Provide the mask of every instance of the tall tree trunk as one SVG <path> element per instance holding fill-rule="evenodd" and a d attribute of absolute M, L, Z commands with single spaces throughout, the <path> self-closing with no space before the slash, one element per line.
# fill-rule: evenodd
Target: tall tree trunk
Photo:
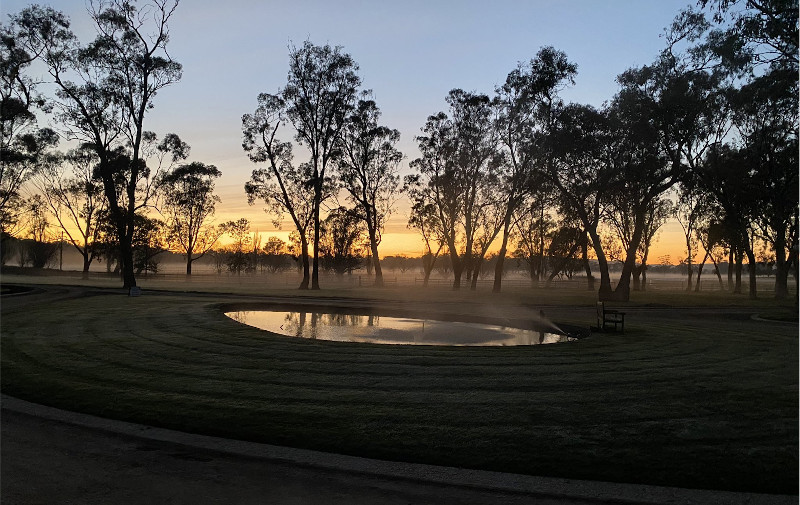
<path fill-rule="evenodd" d="M 745 252 L 747 256 L 749 264 L 749 299 L 757 299 L 757 287 L 756 282 L 757 266 L 755 256 L 752 248 L 748 246 Z"/>
<path fill-rule="evenodd" d="M 612 299 L 616 301 L 629 301 L 631 288 L 630 283 L 631 274 L 635 266 L 636 253 L 644 231 L 644 213 L 638 213 L 635 218 L 634 232 L 626 252 L 626 257 L 619 282 L 613 292 Z"/>
<path fill-rule="evenodd" d="M 133 250 L 130 238 L 126 236 L 120 242 L 120 249 L 122 264 L 123 286 L 124 289 L 128 289 L 136 287 L 136 283 L 133 259 Z"/>
<path fill-rule="evenodd" d="M 314 209 L 313 207 L 314 219 L 314 240 L 313 244 L 314 248 L 313 257 L 313 266 L 311 284 L 311 290 L 320 290 L 319 279 L 319 257 L 320 223 L 320 202 L 318 201 L 319 197 L 315 195 Z M 319 188 L 316 193 L 321 193 L 321 188 Z"/>
<path fill-rule="evenodd" d="M 483 257 L 478 257 L 473 259 L 474 264 L 475 262 L 475 267 L 473 271 L 470 287 L 470 290 L 474 291 L 477 290 L 477 283 L 479 275 L 483 260 Z"/>
<path fill-rule="evenodd" d="M 689 292 L 692 290 L 693 282 L 693 255 L 691 243 L 691 235 L 686 235 L 687 258 L 686 262 L 687 268 L 687 284 L 686 291 Z"/>
<path fill-rule="evenodd" d="M 700 289 L 701 281 L 701 276 L 703 269 L 704 266 L 709 256 L 709 254 L 707 250 L 706 253 L 703 259 L 699 265 L 698 268 L 698 272 L 696 280 L 694 291 L 699 293 Z"/>
<path fill-rule="evenodd" d="M 632 272 L 633 290 L 636 291 L 641 291 L 640 277 L 642 270 L 641 266 L 635 266 Z"/>
<path fill-rule="evenodd" d="M 497 261 L 495 268 L 495 274 L 492 292 L 497 293 L 501 291 L 503 271 L 504 271 L 504 263 L 507 252 L 507 246 L 509 238 L 510 226 L 512 214 L 508 208 L 504 219 L 503 236 L 500 249 L 498 254 Z"/>
<path fill-rule="evenodd" d="M 305 290 L 309 289 L 310 274 L 309 253 L 309 248 L 308 241 L 304 233 L 300 234 L 301 242 L 301 256 L 303 271 L 303 278 L 299 287 L 300 290 Z"/>
<path fill-rule="evenodd" d="M 736 265 L 735 266 L 735 276 L 734 287 L 733 294 L 742 294 L 742 276 L 743 260 L 743 256 L 741 251 L 737 249 L 735 256 Z"/>
<path fill-rule="evenodd" d="M 375 279 L 374 283 L 375 287 L 383 287 L 384 283 L 383 276 L 378 254 L 378 247 L 376 234 L 374 229 L 370 231 L 370 236 L 371 258 L 375 273 Z"/>
<path fill-rule="evenodd" d="M 788 271 L 786 257 L 786 232 L 784 224 L 783 228 L 779 226 L 775 227 L 776 238 L 774 244 L 776 258 L 775 299 L 786 299 L 788 296 Z"/>
<path fill-rule="evenodd" d="M 589 235 L 597 257 L 599 270 L 600 270 L 600 285 L 598 293 L 599 299 L 601 301 L 606 301 L 611 300 L 612 295 L 612 291 L 609 272 L 609 267 L 607 259 L 602 247 L 600 238 L 596 230 L 588 230 Z"/>
<path fill-rule="evenodd" d="M 592 274 L 588 256 L 588 238 L 585 237 L 585 239 L 581 245 L 582 249 L 582 261 L 586 275 L 587 279 L 587 290 L 591 291 L 595 291 L 595 279 Z"/>
<path fill-rule="evenodd" d="M 713 255 L 710 255 L 711 259 L 714 266 L 715 273 L 718 279 L 719 285 L 721 291 L 724 291 L 725 287 L 722 278 L 718 263 L 717 264 L 716 260 Z"/>
<path fill-rule="evenodd" d="M 463 271 L 463 265 L 461 261 L 457 261 L 452 265 L 453 269 L 454 277 L 453 285 L 452 286 L 453 290 L 459 290 L 461 286 L 461 278 Z"/>
<path fill-rule="evenodd" d="M 85 248 L 83 252 L 82 250 L 83 262 L 82 275 L 82 279 L 88 279 L 89 275 L 89 270 L 91 262 L 90 257 L 90 252 Z"/>
<path fill-rule="evenodd" d="M 192 275 L 192 265 L 193 261 L 192 256 L 191 254 L 187 254 L 186 273 L 187 277 Z"/>
<path fill-rule="evenodd" d="M 728 256 L 727 284 L 729 291 L 734 291 L 735 287 L 733 278 L 735 270 L 735 255 L 734 248 L 735 247 L 731 246 Z"/>

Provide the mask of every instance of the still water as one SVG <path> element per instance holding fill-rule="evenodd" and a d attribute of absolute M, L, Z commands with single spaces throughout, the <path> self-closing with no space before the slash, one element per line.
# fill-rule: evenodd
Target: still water
<path fill-rule="evenodd" d="M 447 345 L 458 346 L 510 346 L 547 344 L 576 340 L 566 335 L 494 325 L 382 316 L 290 311 L 235 311 L 224 314 L 239 322 L 285 336 L 345 342 L 360 342 L 386 344 Z"/>

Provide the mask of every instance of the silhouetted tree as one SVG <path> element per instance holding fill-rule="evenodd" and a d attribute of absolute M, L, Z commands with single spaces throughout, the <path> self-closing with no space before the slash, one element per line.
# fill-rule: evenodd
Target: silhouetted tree
<path fill-rule="evenodd" d="M 633 290 L 646 290 L 647 278 L 646 279 L 647 265 L 650 249 L 659 230 L 669 217 L 675 214 L 670 200 L 661 197 L 657 197 L 650 201 L 646 208 L 641 238 L 635 254 L 639 265 L 635 264 L 632 272 Z M 611 201 L 611 205 L 606 215 L 605 221 L 615 233 L 612 239 L 613 245 L 619 247 L 619 261 L 624 264 L 626 258 L 625 255 L 629 249 L 636 230 L 635 214 L 629 207 L 630 201 L 626 196 L 620 193 L 615 193 Z"/>
<path fill-rule="evenodd" d="M 612 195 L 622 184 L 621 164 L 613 162 L 617 153 L 610 119 L 607 114 L 585 105 L 570 104 L 559 111 L 552 130 L 547 138 L 546 147 L 551 156 L 552 163 L 547 169 L 548 179 L 558 192 L 558 204 L 562 215 L 571 216 L 581 224 L 588 236 L 598 262 L 600 277 L 599 293 L 602 300 L 609 298 L 612 292 L 609 271 L 609 260 L 604 250 L 599 228 L 602 219 L 610 205 Z"/>
<path fill-rule="evenodd" d="M 371 261 L 375 271 L 375 286 L 383 286 L 383 279 L 378 250 L 385 221 L 389 217 L 400 194 L 400 180 L 396 169 L 403 156 L 395 147 L 400 137 L 399 131 L 378 125 L 380 111 L 372 99 L 359 100 L 357 107 L 348 120 L 343 130 L 341 143 L 342 155 L 338 163 L 338 174 L 341 182 L 354 206 L 350 211 L 364 223 L 368 235 Z"/>
<path fill-rule="evenodd" d="M 428 187 L 416 186 L 408 182 L 414 180 L 414 176 L 406 179 L 406 187 L 410 188 L 410 196 L 412 203 L 411 211 L 407 227 L 416 229 L 422 236 L 425 248 L 422 255 L 423 267 L 423 287 L 427 287 L 430 277 L 440 253 L 445 246 L 446 242 L 435 206 L 431 200 Z"/>
<path fill-rule="evenodd" d="M 223 232 L 207 222 L 214 213 L 216 204 L 221 200 L 214 193 L 214 180 L 222 175 L 216 166 L 196 162 L 177 166 L 172 171 L 165 173 L 161 180 L 163 195 L 163 210 L 167 216 L 166 230 L 169 245 L 184 254 L 186 258 L 186 275 L 192 275 L 192 262 L 203 257 L 214 245 Z"/>
<path fill-rule="evenodd" d="M 516 247 L 515 256 L 523 260 L 528 267 L 531 283 L 533 286 L 536 281 L 542 281 L 547 267 L 547 253 L 552 238 L 557 229 L 557 224 L 543 194 L 529 199 L 525 206 L 519 209 L 515 215 L 514 226 Z"/>
<path fill-rule="evenodd" d="M 137 212 L 146 206 L 152 192 L 157 170 L 147 166 L 147 160 L 155 154 L 156 136 L 144 129 L 145 118 L 154 105 L 153 100 L 159 90 L 181 79 L 181 65 L 171 59 L 166 49 L 169 38 L 168 24 L 177 6 L 177 0 L 149 0 L 141 9 L 130 0 L 101 0 L 90 3 L 90 14 L 97 30 L 97 39 L 82 47 L 67 26 L 52 24 L 52 13 L 43 13 L 33 8 L 26 9 L 21 16 L 46 48 L 40 55 L 57 88 L 57 119 L 68 138 L 77 140 L 95 151 L 99 159 L 97 175 L 102 181 L 110 212 L 119 240 L 124 287 L 136 286 L 133 253 L 133 241 Z M 162 153 L 170 152 L 174 162 L 185 158 L 187 148 L 175 135 L 167 135 L 159 146 Z"/>
<path fill-rule="evenodd" d="M 91 263 L 101 254 L 101 244 L 99 237 L 101 229 L 100 222 L 107 209 L 107 201 L 100 182 L 93 177 L 94 169 L 99 160 L 92 149 L 80 148 L 71 151 L 61 158 L 61 163 L 55 163 L 41 171 L 36 178 L 36 184 L 44 196 L 50 210 L 72 246 L 78 251 L 83 260 L 82 275 L 87 278 Z"/>
<path fill-rule="evenodd" d="M 24 202 L 24 214 L 28 240 L 23 241 L 20 256 L 20 265 L 30 264 L 33 268 L 45 268 L 55 256 L 58 250 L 59 244 L 53 241 L 49 230 L 50 224 L 48 220 L 47 202 L 40 194 L 35 194 Z"/>
<path fill-rule="evenodd" d="M 21 13 L 9 17 L 8 23 L 0 24 L 0 235 L 3 241 L 18 232 L 20 213 L 24 210 L 20 187 L 45 165 L 45 154 L 58 143 L 58 137 L 52 129 L 38 127 L 36 112 L 49 112 L 52 106 L 37 89 L 38 83 L 29 75 L 31 65 L 45 51 L 47 38 L 60 38 L 69 24 L 64 15 L 48 7 L 32 6 Z M 32 16 L 48 20 L 45 27 L 28 21 L 25 12 L 30 12 Z"/>
<path fill-rule="evenodd" d="M 271 273 L 275 273 L 284 269 L 287 267 L 287 250 L 286 243 L 277 237 L 273 236 L 270 236 L 262 249 L 264 256 L 264 267 Z"/>
<path fill-rule="evenodd" d="M 729 124 L 736 126 L 735 149 L 723 155 L 731 159 L 743 156 L 751 168 L 748 179 L 752 185 L 748 200 L 756 194 L 760 202 L 753 206 L 760 211 L 749 217 L 760 222 L 763 237 L 772 245 L 776 258 L 776 298 L 787 296 L 787 255 L 797 248 L 787 240 L 796 226 L 798 201 L 797 182 L 798 84 L 798 11 L 796 2 L 781 0 L 748 1 L 730 0 L 700 0 L 699 4 L 710 11 L 711 19 L 702 11 L 687 9 L 677 17 L 669 33 L 670 55 L 677 42 L 686 42 L 689 46 L 679 58 L 686 75 L 725 79 L 738 89 L 725 94 L 732 112 Z M 741 219 L 727 214 L 726 219 L 731 235 L 731 254 L 746 255 L 752 266 L 755 262 L 755 254 L 742 237 Z M 717 191 L 715 198 L 726 201 L 712 185 L 713 178 L 718 181 L 717 170 L 700 167 L 696 172 L 709 192 Z M 750 297 L 756 297 L 754 268 L 751 268 Z M 721 150 L 713 154 L 714 163 L 719 163 Z M 711 181 L 704 178 L 705 174 L 712 174 Z"/>
<path fill-rule="evenodd" d="M 514 214 L 523 205 L 530 192 L 542 188 L 546 180 L 536 171 L 536 163 L 548 163 L 545 152 L 539 152 L 542 133 L 551 130 L 555 110 L 563 106 L 557 93 L 568 84 L 573 83 L 578 67 L 567 60 L 566 54 L 551 47 L 543 47 L 528 64 L 519 64 L 515 70 L 508 74 L 505 84 L 496 89 L 497 95 L 494 101 L 497 111 L 496 126 L 504 157 L 501 167 L 501 187 L 497 194 L 505 201 L 502 241 L 497 260 L 493 291 L 500 292 L 503 270 Z"/>
<path fill-rule="evenodd" d="M 496 133 L 492 120 L 492 107 L 488 96 L 454 89 L 447 96 L 451 117 L 443 112 L 430 116 L 422 130 L 425 135 L 416 137 L 422 156 L 411 162 L 410 166 L 418 171 L 419 175 L 413 182 L 417 186 L 427 186 L 427 195 L 436 212 L 449 253 L 454 276 L 453 289 L 460 289 L 462 274 L 472 266 L 477 214 L 480 210 L 478 199 L 482 185 L 497 179 L 489 176 L 500 164 Z M 463 257 L 458 253 L 463 250 Z"/>
<path fill-rule="evenodd" d="M 253 242 L 250 233 L 250 221 L 245 218 L 241 218 L 235 221 L 229 221 L 221 224 L 220 227 L 224 233 L 231 237 L 232 243 L 227 247 L 226 264 L 230 271 L 239 274 L 247 269 L 248 263 L 247 255 Z"/>
<path fill-rule="evenodd" d="M 323 237 L 320 245 L 321 249 L 320 253 L 322 257 L 325 268 L 340 275 L 351 272 L 359 268 L 363 256 L 359 246 L 366 231 L 363 222 L 344 207 L 340 207 L 331 211 L 323 224 Z"/>
<path fill-rule="evenodd" d="M 267 163 L 269 167 L 253 170 L 250 181 L 245 184 L 245 191 L 251 206 L 257 198 L 263 201 L 269 206 L 264 210 L 275 216 L 273 223 L 278 228 L 284 212 L 290 216 L 300 242 L 300 254 L 303 273 L 300 289 L 308 289 L 310 280 L 309 246 L 308 242 L 309 228 L 314 218 L 314 189 L 309 181 L 313 176 L 313 166 L 308 163 L 295 166 L 292 161 L 292 146 L 290 142 L 279 141 L 278 132 L 285 121 L 286 103 L 282 96 L 263 93 L 258 96 L 258 106 L 252 115 L 248 114 L 243 116 L 243 147 L 253 163 Z M 329 191 L 330 184 L 324 186 L 325 191 Z"/>
<path fill-rule="evenodd" d="M 579 228 L 567 226 L 560 226 L 552 235 L 548 249 L 548 255 L 551 264 L 550 271 L 547 281 L 546 286 L 550 286 L 555 277 L 566 273 L 568 278 L 572 278 L 572 273 L 580 267 L 580 262 L 577 258 L 577 254 L 586 240 L 586 234 Z"/>
<path fill-rule="evenodd" d="M 295 139 L 307 148 L 310 156 L 308 185 L 313 191 L 313 201 L 312 212 L 314 229 L 313 238 L 313 266 L 311 284 L 311 289 L 319 289 L 319 261 L 321 224 L 320 215 L 322 202 L 330 194 L 326 187 L 329 183 L 328 167 L 340 153 L 338 146 L 344 125 L 356 105 L 357 91 L 361 81 L 357 74 L 358 66 L 349 54 L 343 53 L 341 47 L 317 46 L 306 40 L 302 48 L 290 47 L 290 66 L 287 84 L 282 93 L 286 106 L 286 116 L 296 131 Z"/>
<path fill-rule="evenodd" d="M 157 257 L 167 250 L 167 244 L 165 227 L 165 223 L 158 219 L 151 218 L 140 213 L 136 215 L 134 228 L 135 232 L 133 238 L 133 256 L 135 273 L 136 275 L 152 273 L 157 273 L 159 268 L 159 261 Z"/>

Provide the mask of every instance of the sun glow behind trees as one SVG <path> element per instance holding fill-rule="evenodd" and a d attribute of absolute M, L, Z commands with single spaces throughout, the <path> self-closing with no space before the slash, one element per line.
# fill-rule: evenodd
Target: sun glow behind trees
<path fill-rule="evenodd" d="M 660 118 L 661 108 L 669 100 L 668 94 L 677 91 L 680 96 L 680 73 L 686 68 L 677 66 L 677 87 L 669 88 L 673 85 L 670 74 L 674 70 L 668 65 L 675 65 L 669 59 L 670 54 L 663 52 L 657 59 L 657 63 L 640 67 L 641 61 L 625 62 L 626 67 L 629 64 L 633 65 L 632 69 L 622 73 L 619 79 L 622 88 L 617 90 L 617 94 L 609 93 L 604 97 L 609 99 L 613 96 L 610 109 L 603 107 L 602 114 L 607 115 L 603 120 L 623 124 L 632 131 L 646 132 L 648 128 L 654 129 L 650 137 L 654 137 L 660 134 L 673 139 L 664 142 L 664 148 L 668 154 L 669 162 L 664 165 L 663 170 L 655 166 L 661 163 L 665 163 L 665 159 L 656 159 L 665 154 L 651 155 L 646 154 L 647 149 L 652 149 L 651 145 L 644 146 L 649 140 L 644 138 L 636 139 L 619 139 L 618 145 L 622 145 L 626 142 L 632 146 L 638 141 L 641 146 L 642 157 L 635 162 L 641 167 L 651 165 L 653 169 L 648 176 L 652 175 L 652 180 L 648 180 L 647 186 L 642 183 L 646 182 L 641 178 L 635 180 L 636 176 L 632 171 L 627 178 L 627 193 L 642 190 L 641 200 L 631 204 L 630 213 L 636 215 L 635 222 L 640 224 L 644 218 L 644 204 L 655 195 L 660 194 L 664 189 L 678 180 L 677 172 L 673 173 L 677 165 L 686 162 L 692 168 L 694 154 L 683 149 L 688 146 L 680 136 L 686 134 L 681 129 L 683 124 L 670 125 L 669 118 Z M 287 117 L 293 121 L 298 134 L 296 139 L 300 141 L 300 145 L 306 144 L 311 147 L 310 158 L 306 160 L 300 159 L 297 166 L 303 166 L 305 161 L 309 161 L 314 173 L 314 229 L 319 231 L 321 218 L 320 213 L 321 202 L 320 193 L 324 184 L 324 177 L 326 158 L 325 150 L 326 140 L 322 144 L 323 151 L 319 150 L 321 146 L 314 146 L 318 139 L 309 133 L 315 130 L 302 127 L 304 123 L 303 114 L 296 106 L 290 103 L 286 109 Z M 406 231 L 405 222 L 409 215 L 408 202 L 401 202 L 393 220 L 387 222 L 388 228 L 384 234 L 381 250 L 382 256 L 399 250 L 413 254 L 419 254 L 422 248 L 419 239 L 413 240 L 414 234 L 410 231 Z M 235 184 L 221 180 L 219 186 L 222 200 L 217 217 L 219 221 L 228 219 L 233 220 L 244 215 L 249 216 L 253 214 L 253 209 L 242 210 L 242 206 L 236 203 L 237 199 L 241 199 L 241 184 Z M 476 65 L 473 60 L 472 68 L 481 70 L 471 77 L 474 88 L 461 87 L 461 82 L 453 81 L 443 83 L 447 88 L 454 87 L 460 87 L 466 89 L 478 89 L 476 92 L 469 91 L 463 92 L 470 96 L 480 97 L 482 91 L 488 91 L 492 86 L 492 81 L 498 82 L 500 77 L 506 73 L 508 68 L 498 73 L 490 63 Z M 404 128 L 398 146 L 406 155 L 406 160 L 419 159 L 414 146 L 408 148 L 408 143 L 414 136 L 421 122 L 419 118 L 411 119 L 405 117 L 397 123 L 405 124 L 411 121 L 416 121 L 415 128 Z M 381 72 L 391 74 L 394 69 L 388 62 L 384 54 L 384 64 L 377 71 L 373 62 L 372 69 L 369 76 L 362 71 L 356 79 L 363 78 L 366 83 L 377 90 L 379 99 L 382 90 L 375 82 L 381 82 Z M 669 255 L 676 259 L 686 255 L 678 247 L 684 240 L 676 240 L 664 240 L 660 242 L 669 244 L 674 248 L 667 252 L 657 247 L 650 252 L 650 257 L 662 257 Z M 205 162 L 214 163 L 222 169 L 228 180 L 241 170 L 240 166 L 225 167 L 215 159 L 225 153 L 219 152 L 208 158 L 202 156 L 198 157 Z M 441 109 L 441 105 L 437 106 L 429 106 L 426 101 L 431 98 L 419 96 L 408 102 L 410 108 L 423 106 L 428 107 L 425 111 L 425 115 Z M 257 65 L 262 71 L 266 69 L 272 74 L 281 75 L 281 68 L 286 68 L 285 61 L 281 64 Z M 740 121 L 740 132 L 756 132 L 747 134 L 751 138 L 755 139 L 755 134 L 764 130 L 759 125 L 749 126 Z M 256 219 L 253 223 L 253 229 L 258 231 L 267 236 L 275 234 L 270 226 L 260 226 L 264 222 Z M 351 53 L 354 59 L 361 65 L 362 61 L 359 51 L 353 49 L 345 42 L 345 48 L 348 58 Z M 729 6 L 730 2 L 712 3 L 712 8 L 723 7 L 717 11 L 721 19 L 728 12 L 724 9 Z M 254 85 L 262 89 L 275 80 L 274 76 L 266 79 L 258 79 Z M 671 37 L 676 37 L 676 31 L 668 32 L 666 41 L 671 45 L 676 40 L 681 40 L 681 34 L 677 33 L 677 39 Z M 475 228 L 467 228 L 471 231 L 465 242 L 480 244 L 480 237 L 471 235 Z M 496 251 L 500 244 L 495 243 L 486 250 L 476 253 L 479 258 L 483 254 Z M 633 234 L 632 242 L 636 242 L 642 226 L 632 226 Z M 289 83 L 285 96 L 290 97 L 289 91 L 297 88 L 290 75 Z M 385 122 L 390 128 L 396 126 L 389 114 L 384 114 Z M 530 58 L 530 45 L 524 55 L 515 59 L 519 61 L 525 61 Z M 584 77 L 580 68 L 576 80 L 577 89 Z M 473 248 L 468 246 L 465 256 L 466 263 L 470 263 L 469 257 L 472 253 Z M 413 82 L 405 81 L 405 90 L 412 89 L 417 85 Z M 457 51 L 452 54 L 451 60 L 457 63 L 461 54 Z M 690 26 L 689 22 L 694 19 L 687 15 L 683 20 L 684 26 Z M 175 94 L 171 96 L 175 99 L 170 103 L 177 104 L 184 103 Z M 443 21 L 438 27 L 445 31 L 449 29 L 447 22 Z M 166 121 L 163 116 L 159 119 L 158 115 L 153 115 L 156 124 Z M 666 82 L 670 82 L 665 91 L 657 87 Z M 689 113 L 686 117 L 687 124 L 692 123 L 693 119 Z M 231 193 L 225 188 L 236 188 L 238 195 Z M 292 48 L 290 55 L 297 55 L 301 52 Z M 601 244 L 601 237 L 595 237 L 594 244 Z M 362 49 L 367 56 L 367 62 L 372 51 Z M 461 48 L 465 49 L 472 46 L 465 41 Z M 633 258 L 632 251 L 627 250 L 627 258 Z M 519 47 L 510 47 L 510 52 L 519 51 Z M 174 129 L 172 124 L 162 131 L 169 131 Z M 670 234 L 668 226 L 661 236 Z M 636 121 L 641 121 L 641 128 L 636 128 Z M 686 40 L 693 42 L 700 39 L 692 39 L 690 35 Z M 651 61 L 654 55 L 650 54 L 645 61 Z M 398 105 L 390 102 L 389 110 Z M 666 111 L 671 114 L 675 110 L 667 107 Z M 628 211 L 616 204 L 620 208 L 623 215 Z M 479 217 L 476 213 L 475 220 L 486 218 L 487 216 Z M 568 43 L 566 53 L 572 55 Z M 243 112 L 250 107 L 244 107 L 237 110 Z M 625 270 L 630 271 L 632 267 L 629 263 Z M 458 257 L 453 257 L 454 263 L 458 264 Z M 540 45 L 552 42 L 545 39 Z M 334 136 L 339 126 L 333 127 Z M 401 171 L 410 170 L 403 165 Z M 610 51 L 608 57 L 610 61 L 617 61 L 610 57 Z M 491 24 L 491 15 L 486 21 Z M 578 60 L 578 66 L 582 67 L 582 63 Z M 598 250 L 598 255 L 602 256 L 602 251 Z M 554 43 L 558 47 L 564 47 L 560 44 Z M 682 116 L 676 123 L 684 120 Z M 218 131 L 216 123 L 213 130 Z M 383 40 L 375 37 L 376 42 Z M 595 87 L 597 82 L 590 81 Z M 501 5 L 500 10 L 508 6 Z M 695 87 L 702 88 L 702 83 Z M 702 103 L 706 98 L 700 97 Z M 134 155 L 137 148 L 134 144 Z M 411 247 L 407 244 L 418 244 Z M 673 141 L 678 136 L 678 142 Z M 192 55 L 190 51 L 185 55 Z M 165 87 L 165 94 L 169 92 Z M 540 11 L 547 12 L 546 8 Z M 619 227 L 622 231 L 625 226 Z M 674 148 L 674 153 L 669 150 Z M 226 87 L 221 91 L 227 91 Z M 160 104 L 156 111 L 160 110 Z M 507 222 L 505 228 L 509 228 Z M 680 239 L 680 231 L 677 235 Z M 335 41 L 339 43 L 338 37 Z M 694 81 L 692 85 L 698 84 Z M 469 82 L 470 78 L 464 81 Z M 642 120 L 643 116 L 647 121 Z M 676 229 L 673 223 L 672 228 Z"/>

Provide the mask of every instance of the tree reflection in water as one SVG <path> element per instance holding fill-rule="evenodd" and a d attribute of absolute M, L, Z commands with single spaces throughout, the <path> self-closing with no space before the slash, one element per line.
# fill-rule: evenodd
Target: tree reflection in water
<path fill-rule="evenodd" d="M 463 346 L 497 346 L 536 345 L 571 341 L 575 339 L 566 335 L 546 332 L 541 329 L 524 329 L 483 324 L 382 316 L 308 311 L 238 311 L 225 314 L 238 322 L 283 335 L 293 337 L 348 342 L 360 342 L 388 344 L 450 345 Z"/>

